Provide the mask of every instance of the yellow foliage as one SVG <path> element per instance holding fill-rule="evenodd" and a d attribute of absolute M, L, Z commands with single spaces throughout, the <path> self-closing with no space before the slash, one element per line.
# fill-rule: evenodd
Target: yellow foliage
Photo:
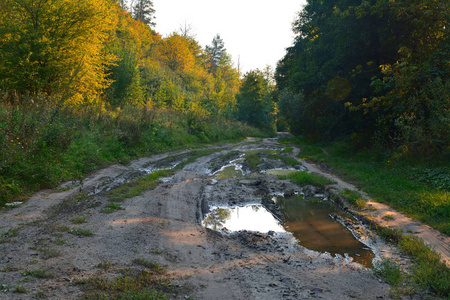
<path fill-rule="evenodd" d="M 4 89 L 16 90 L 20 92 L 26 90 L 32 93 L 43 93 L 54 97 L 55 101 L 75 104 L 82 101 L 87 96 L 95 96 L 111 83 L 106 78 L 107 68 L 116 58 L 105 53 L 104 46 L 109 34 L 116 27 L 116 23 L 110 1 L 104 0 L 2 0 L 0 19 L 0 30 L 4 35 L 0 34 L 0 83 Z"/>

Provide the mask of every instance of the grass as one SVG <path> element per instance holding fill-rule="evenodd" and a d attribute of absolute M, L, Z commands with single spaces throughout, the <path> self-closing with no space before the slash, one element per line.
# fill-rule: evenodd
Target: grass
<path fill-rule="evenodd" d="M 111 203 L 107 205 L 107 206 L 100 210 L 101 213 L 110 214 L 115 212 L 119 210 L 123 210 L 125 209 L 121 206 L 114 203 Z"/>
<path fill-rule="evenodd" d="M 88 173 L 111 163 L 125 163 L 137 157 L 178 149 L 195 147 L 209 143 L 236 140 L 240 140 L 248 136 L 264 136 L 260 131 L 240 123 L 212 118 L 205 118 L 186 113 L 154 108 L 140 108 L 124 107 L 120 110 L 105 107 L 104 103 L 80 105 L 76 108 L 60 108 L 49 105 L 31 106 L 19 106 L 0 103 L 0 207 L 11 201 L 20 201 L 36 191 L 47 188 L 54 188 L 60 183 L 83 178 Z M 197 118 L 202 125 L 202 131 L 192 131 L 187 121 L 188 118 Z"/>
<path fill-rule="evenodd" d="M 283 161 L 286 165 L 291 166 L 301 165 L 300 164 L 300 162 L 299 162 L 295 159 L 294 158 L 280 155 L 276 155 L 272 154 L 273 155 L 269 155 L 268 158 L 273 159 L 277 159 Z"/>
<path fill-rule="evenodd" d="M 410 290 L 430 291 L 441 297 L 450 297 L 450 268 L 440 260 L 440 255 L 428 246 L 419 238 L 414 236 L 402 234 L 402 231 L 376 226 L 377 234 L 384 238 L 387 242 L 395 244 L 403 254 L 407 255 L 412 258 L 412 264 L 409 274 L 401 271 L 400 267 L 391 262 L 383 261 L 380 266 L 375 266 L 375 272 L 389 283 L 393 285 L 401 293 L 402 288 L 413 285 Z"/>
<path fill-rule="evenodd" d="M 84 216 L 75 216 L 70 219 L 70 221 L 74 224 L 81 224 L 86 223 L 86 217 Z"/>
<path fill-rule="evenodd" d="M 323 187 L 327 185 L 335 183 L 335 182 L 325 177 L 315 174 L 302 171 L 298 171 L 290 174 L 286 176 L 288 178 L 294 183 L 300 186 L 311 185 L 317 186 L 319 187 Z"/>
<path fill-rule="evenodd" d="M 386 203 L 398 210 L 413 218 L 418 219 L 446 234 L 450 234 L 450 201 L 449 192 L 450 170 L 448 160 L 428 161 L 423 158 L 411 157 L 400 153 L 371 150 L 359 151 L 344 143 L 325 144 L 313 143 L 301 138 L 295 139 L 285 139 L 285 142 L 298 144 L 301 149 L 299 156 L 304 159 L 315 162 L 325 163 L 346 180 L 354 183 L 365 191 L 372 198 L 377 201 Z M 405 275 L 390 263 L 383 262 L 378 273 L 397 286 L 404 292 L 409 292 L 403 287 L 413 284 L 412 290 L 430 291 L 440 297 L 450 297 L 450 269 L 440 259 L 440 255 L 424 244 L 421 239 L 404 234 L 400 231 L 382 227 L 377 227 L 377 233 L 387 241 L 398 246 L 401 252 L 413 258 L 410 274 Z M 344 191 L 348 199 L 358 205 L 359 195 L 348 191 Z"/>
<path fill-rule="evenodd" d="M 53 273 L 43 269 L 34 269 L 36 270 L 26 271 L 21 274 L 24 276 L 32 276 L 36 278 L 43 279 L 53 278 L 54 276 L 54 274 Z"/>
<path fill-rule="evenodd" d="M 135 197 L 140 195 L 147 190 L 155 189 L 160 182 L 160 177 L 165 177 L 173 175 L 173 170 L 158 170 L 150 174 L 122 185 L 117 188 L 111 190 L 106 194 L 109 196 L 109 200 L 113 202 L 119 202 L 129 198 Z"/>
<path fill-rule="evenodd" d="M 73 228 L 69 230 L 68 233 L 81 237 L 90 237 L 94 235 L 94 234 L 91 230 L 79 228 Z"/>
<path fill-rule="evenodd" d="M 147 268 L 156 273 L 161 274 L 165 273 L 165 269 L 159 265 L 156 261 L 150 261 L 146 259 L 142 258 L 138 258 L 133 260 L 133 263 L 139 265 L 143 266 Z"/>
<path fill-rule="evenodd" d="M 258 165 L 260 161 L 260 159 L 256 153 L 247 153 L 245 156 L 245 162 L 247 162 L 251 170 L 257 170 Z"/>
<path fill-rule="evenodd" d="M 119 277 L 111 279 L 98 276 L 92 276 L 86 279 L 76 281 L 75 283 L 81 286 L 85 293 L 82 299 L 137 299 L 162 300 L 168 299 L 167 294 L 162 290 L 169 290 L 169 283 L 165 276 L 160 274 L 157 274 L 146 269 L 141 271 L 135 272 L 134 271 Z"/>
<path fill-rule="evenodd" d="M 397 210 L 423 222 L 446 234 L 450 234 L 450 166 L 448 160 L 432 161 L 427 161 L 423 158 L 410 157 L 393 152 L 384 152 L 373 150 L 360 151 L 342 143 L 326 144 L 313 143 L 301 138 L 283 140 L 285 142 L 298 144 L 301 149 L 299 157 L 311 161 L 325 163 L 346 180 L 352 182 L 365 191 L 372 198 L 376 201 L 388 204 Z"/>
<path fill-rule="evenodd" d="M 344 189 L 339 192 L 350 204 L 359 208 L 360 209 L 364 208 L 365 207 L 367 202 L 359 192 L 357 191 L 346 189 Z"/>

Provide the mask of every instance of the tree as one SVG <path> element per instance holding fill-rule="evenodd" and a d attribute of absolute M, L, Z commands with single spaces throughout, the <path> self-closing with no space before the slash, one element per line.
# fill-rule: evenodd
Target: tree
<path fill-rule="evenodd" d="M 152 21 L 155 17 L 154 16 L 155 11 L 153 7 L 153 2 L 150 0 L 138 0 L 133 8 L 133 18 L 149 26 L 155 26 L 156 24 Z"/>
<path fill-rule="evenodd" d="M 230 60 L 228 55 L 227 55 L 224 42 L 221 38 L 219 34 L 218 34 L 213 38 L 211 46 L 206 46 L 206 53 L 208 54 L 210 69 L 210 71 L 214 74 L 219 66 L 222 64 L 226 64 Z"/>
<path fill-rule="evenodd" d="M 107 69 L 115 60 L 114 56 L 104 51 L 105 43 L 114 27 L 113 9 L 109 0 L 1 0 L 0 8 L 0 89 L 8 91 L 34 95 L 39 94 L 45 94 L 61 103 L 69 99 L 73 103 L 81 101 L 85 96 L 96 95 L 111 83 L 107 78 Z"/>
<path fill-rule="evenodd" d="M 237 97 L 237 119 L 268 132 L 274 132 L 274 120 L 275 122 L 274 113 L 274 104 L 272 100 L 270 87 L 268 82 L 264 75 L 264 73 L 259 70 L 252 70 L 245 75 Z"/>

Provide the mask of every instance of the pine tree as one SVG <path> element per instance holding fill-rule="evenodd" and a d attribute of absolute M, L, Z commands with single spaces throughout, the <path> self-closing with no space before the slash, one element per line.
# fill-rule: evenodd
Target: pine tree
<path fill-rule="evenodd" d="M 222 60 L 225 57 L 226 53 L 224 42 L 221 38 L 219 34 L 218 34 L 213 38 L 211 46 L 206 46 L 206 52 L 207 52 L 209 56 L 210 70 L 214 75 Z"/>
<path fill-rule="evenodd" d="M 149 26 L 153 26 L 157 25 L 152 21 L 154 19 L 154 15 L 155 11 L 153 7 L 153 2 L 150 0 L 138 0 L 134 7 L 133 8 L 133 18 L 138 21 L 140 21 L 145 24 Z"/>

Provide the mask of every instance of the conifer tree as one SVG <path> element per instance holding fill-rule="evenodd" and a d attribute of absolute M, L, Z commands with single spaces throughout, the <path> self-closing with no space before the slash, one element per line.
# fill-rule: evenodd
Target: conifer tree
<path fill-rule="evenodd" d="M 150 0 L 138 0 L 134 6 L 133 9 L 133 18 L 149 26 L 153 26 L 157 25 L 152 21 L 154 19 L 154 15 L 155 11 L 153 7 L 153 2 Z"/>

